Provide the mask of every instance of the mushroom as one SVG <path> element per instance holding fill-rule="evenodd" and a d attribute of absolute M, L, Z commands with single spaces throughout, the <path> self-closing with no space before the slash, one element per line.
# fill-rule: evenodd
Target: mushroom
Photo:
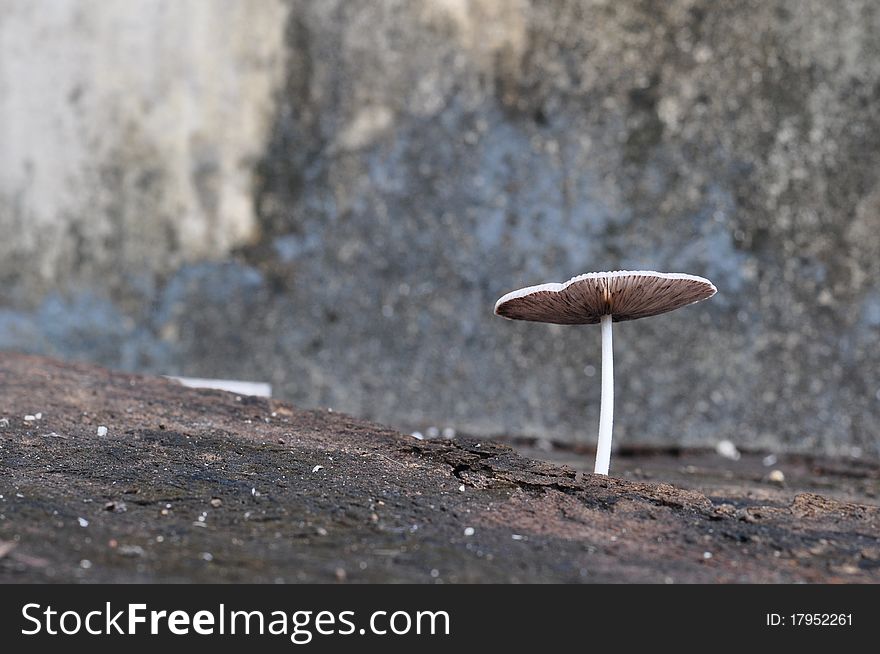
<path fill-rule="evenodd" d="M 590 273 L 577 276 L 564 283 L 549 283 L 520 289 L 504 295 L 495 304 L 494 313 L 505 318 L 566 325 L 600 323 L 602 338 L 602 383 L 598 442 L 595 469 L 596 474 L 608 475 L 610 461 L 614 402 L 612 323 L 656 315 L 707 299 L 716 294 L 717 288 L 707 279 L 689 274 L 646 271 L 614 271 Z"/>

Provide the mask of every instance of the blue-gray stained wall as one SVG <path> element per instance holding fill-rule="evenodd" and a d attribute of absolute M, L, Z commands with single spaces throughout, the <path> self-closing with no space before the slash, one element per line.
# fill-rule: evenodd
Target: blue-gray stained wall
<path fill-rule="evenodd" d="M 100 3 L 70 0 L 36 12 L 26 1 L 0 0 L 0 134 L 7 145 L 0 161 L 0 347 L 84 359 L 132 370 L 271 381 L 279 395 L 307 407 L 327 406 L 407 428 L 450 427 L 471 433 L 533 435 L 592 442 L 599 419 L 599 330 L 507 322 L 492 315 L 493 302 L 507 290 L 596 270 L 628 268 L 686 272 L 710 277 L 720 292 L 706 303 L 616 327 L 616 443 L 711 444 L 727 438 L 741 446 L 879 454 L 880 445 L 880 7 L 871 1 L 639 2 L 456 0 L 413 2 L 182 2 Z M 50 44 L 35 55 L 34 38 Z"/>

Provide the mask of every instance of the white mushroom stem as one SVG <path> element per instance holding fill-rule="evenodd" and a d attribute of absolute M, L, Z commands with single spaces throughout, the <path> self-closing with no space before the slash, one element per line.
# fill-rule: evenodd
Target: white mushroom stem
<path fill-rule="evenodd" d="M 614 394 L 613 369 L 612 315 L 601 316 L 602 354 L 602 376 L 601 399 L 598 442 L 595 469 L 596 474 L 607 475 L 609 471 L 612 435 Z"/>

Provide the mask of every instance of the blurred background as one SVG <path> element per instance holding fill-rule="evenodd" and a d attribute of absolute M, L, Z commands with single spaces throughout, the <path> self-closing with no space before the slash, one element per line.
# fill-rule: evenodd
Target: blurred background
<path fill-rule="evenodd" d="M 743 1 L 393 0 L 0 0 L 0 349 L 46 354 L 133 371 L 270 382 L 275 395 L 305 407 L 329 407 L 411 430 L 440 430 L 594 443 L 599 411 L 600 330 L 508 322 L 492 315 L 493 302 L 508 290 L 592 271 L 626 268 L 684 272 L 710 277 L 720 292 L 707 303 L 616 327 L 616 444 L 709 445 L 726 438 L 742 448 L 773 448 L 866 456 L 880 453 L 880 7 L 871 0 Z"/>

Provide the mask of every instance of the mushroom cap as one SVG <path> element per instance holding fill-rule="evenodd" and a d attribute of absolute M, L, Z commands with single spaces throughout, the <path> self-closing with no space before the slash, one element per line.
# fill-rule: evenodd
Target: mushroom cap
<path fill-rule="evenodd" d="M 597 324 L 603 315 L 611 315 L 614 322 L 653 316 L 710 298 L 718 289 L 708 280 L 698 276 L 680 273 L 663 273 L 651 271 L 613 271 L 589 273 L 577 276 L 564 283 L 549 283 L 520 289 L 506 294 L 496 302 L 494 313 L 505 318 L 559 324 Z"/>

